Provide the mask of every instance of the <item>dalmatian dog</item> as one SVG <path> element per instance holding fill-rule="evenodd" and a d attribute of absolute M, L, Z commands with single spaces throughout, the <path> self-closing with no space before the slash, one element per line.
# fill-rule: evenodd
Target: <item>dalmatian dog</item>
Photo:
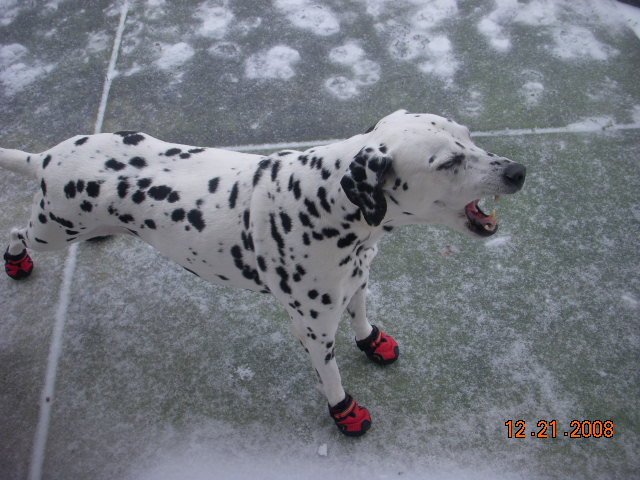
<path fill-rule="evenodd" d="M 211 282 L 272 294 L 282 303 L 291 317 L 294 333 L 309 354 L 329 405 L 329 412 L 341 432 L 352 437 L 362 435 L 372 426 L 369 412 L 344 390 L 335 356 L 335 335 L 345 309 L 349 312 L 357 346 L 374 362 L 385 366 L 397 360 L 400 349 L 394 339 L 369 322 L 364 303 L 370 266 L 377 252 L 377 241 L 396 227 L 408 224 L 442 224 L 476 238 L 487 238 L 499 229 L 495 212 L 487 216 L 478 205 L 483 197 L 519 192 L 525 180 L 525 166 L 474 146 L 467 128 L 437 115 L 414 114 L 401 110 L 385 117 L 367 132 L 336 143 L 301 151 L 285 150 L 267 156 L 167 143 L 145 134 L 131 131 L 73 137 L 42 153 L 30 154 L 18 150 L 0 149 L 0 166 L 35 177 L 39 185 L 27 228 L 12 230 L 4 258 L 6 273 L 15 280 L 26 278 L 34 267 L 27 250 L 50 251 L 100 235 L 125 234 L 139 237 L 191 272 Z"/>

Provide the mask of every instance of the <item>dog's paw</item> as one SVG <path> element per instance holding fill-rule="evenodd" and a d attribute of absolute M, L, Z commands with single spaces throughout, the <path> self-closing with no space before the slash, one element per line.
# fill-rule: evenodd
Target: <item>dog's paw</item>
<path fill-rule="evenodd" d="M 367 409 L 358 405 L 354 399 L 347 393 L 345 399 L 333 407 L 329 407 L 329 411 L 331 416 L 334 420 L 340 432 L 347 436 L 357 437 L 365 434 L 371 428 L 371 418 Z"/>
<path fill-rule="evenodd" d="M 364 352 L 371 361 L 381 365 L 387 365 L 396 361 L 399 356 L 399 347 L 397 343 L 394 339 L 378 329 L 374 324 L 373 329 L 370 335 L 365 339 L 356 342 L 359 349 Z"/>
<path fill-rule="evenodd" d="M 33 263 L 26 250 L 17 255 L 10 255 L 8 251 L 4 254 L 5 266 L 5 271 L 9 277 L 15 280 L 21 280 L 27 278 L 32 273 L 33 267 Z"/>

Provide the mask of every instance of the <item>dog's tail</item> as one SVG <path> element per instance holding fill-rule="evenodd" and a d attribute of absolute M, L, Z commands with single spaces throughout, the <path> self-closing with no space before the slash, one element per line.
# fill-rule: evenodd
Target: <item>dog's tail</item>
<path fill-rule="evenodd" d="M 40 156 L 38 155 L 31 154 L 18 150 L 0 148 L 0 167 L 28 176 L 35 177 L 37 165 L 35 161 Z"/>

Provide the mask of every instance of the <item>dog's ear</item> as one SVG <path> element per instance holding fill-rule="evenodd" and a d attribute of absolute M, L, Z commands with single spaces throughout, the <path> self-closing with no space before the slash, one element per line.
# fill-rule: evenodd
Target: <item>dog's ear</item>
<path fill-rule="evenodd" d="M 341 181 L 341 185 L 348 199 L 359 208 L 366 222 L 372 226 L 378 226 L 386 215 L 387 205 L 383 189 L 386 178 L 392 167 L 392 159 L 387 153 L 387 148 L 383 145 L 375 148 L 369 147 L 364 148 L 354 157 Z"/>

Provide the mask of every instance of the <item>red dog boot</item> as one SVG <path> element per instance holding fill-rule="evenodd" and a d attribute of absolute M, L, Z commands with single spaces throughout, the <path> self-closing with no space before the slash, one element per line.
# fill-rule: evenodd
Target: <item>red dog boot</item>
<path fill-rule="evenodd" d="M 15 280 L 19 280 L 27 278 L 31 273 L 33 269 L 33 263 L 25 248 L 19 255 L 10 255 L 7 248 L 7 252 L 4 254 L 5 266 L 5 270 L 8 276 L 9 276 Z"/>
<path fill-rule="evenodd" d="M 365 339 L 356 342 L 359 349 L 364 352 L 370 360 L 381 365 L 387 365 L 396 361 L 399 355 L 399 347 L 397 343 L 394 339 L 378 329 L 374 324 L 373 329 L 370 335 Z"/>
<path fill-rule="evenodd" d="M 329 411 L 337 426 L 342 433 L 348 436 L 358 437 L 363 435 L 371 428 L 371 418 L 367 409 L 359 406 L 353 398 L 347 393 L 345 399 L 333 407 L 329 407 Z"/>

